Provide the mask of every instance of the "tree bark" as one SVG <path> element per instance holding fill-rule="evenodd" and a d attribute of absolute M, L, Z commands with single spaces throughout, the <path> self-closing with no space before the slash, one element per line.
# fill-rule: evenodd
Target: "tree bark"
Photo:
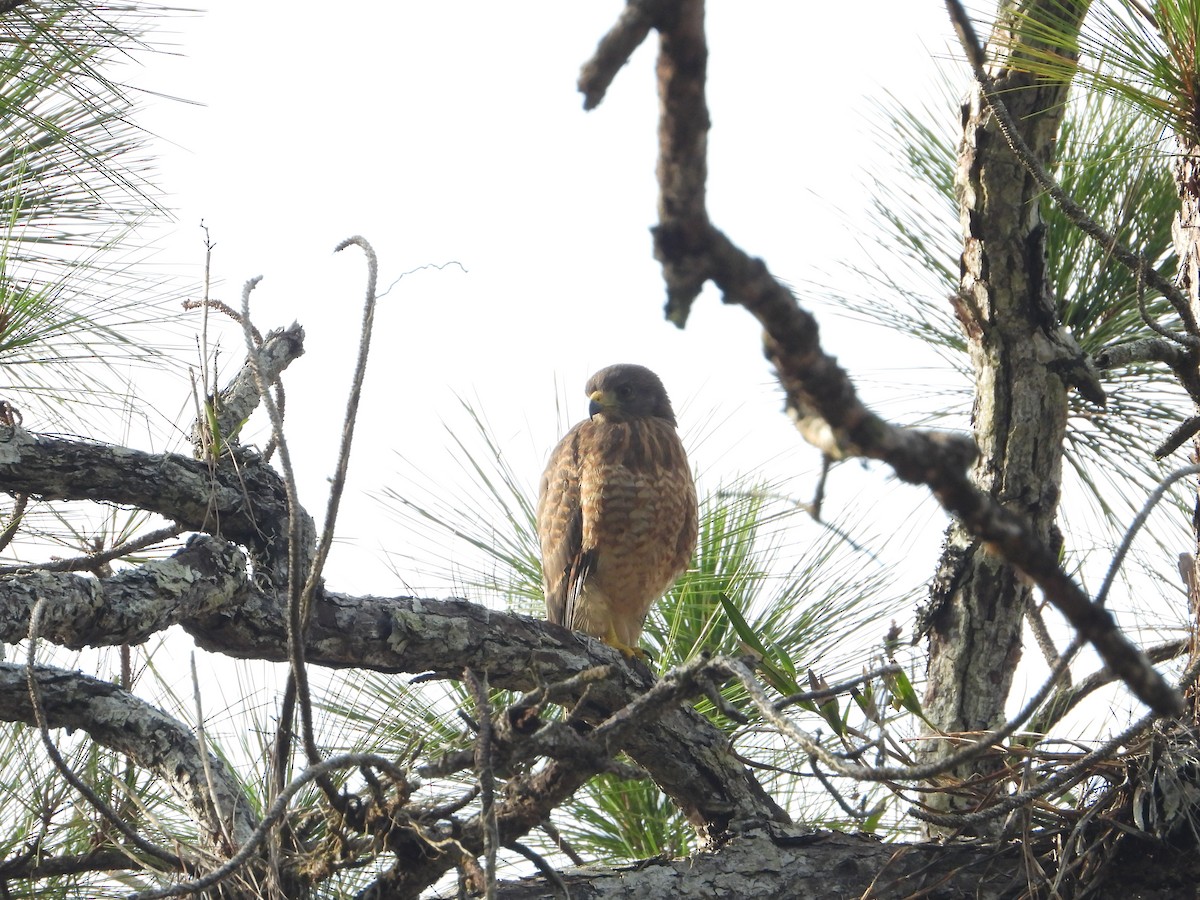
<path fill-rule="evenodd" d="M 1061 374 L 1064 342 L 1046 268 L 1041 189 L 1008 147 L 976 85 L 964 110 L 964 128 L 956 180 L 964 239 L 960 291 L 954 305 L 967 339 L 976 385 L 973 430 L 980 453 L 971 476 L 977 485 L 1032 524 L 1041 542 L 1052 547 L 1062 545 L 1055 522 L 1059 499 L 1068 386 Z M 1020 654 L 1023 617 L 1032 595 L 1028 581 L 957 522 L 950 526 L 923 625 L 930 641 L 926 714 L 940 732 L 970 732 L 990 729 L 1003 720 L 1004 706 Z M 1051 163 L 1069 84 L 1032 76 L 1020 70 L 1020 58 L 1030 43 L 1022 25 L 1025 17 L 1077 32 L 1090 3 L 1047 0 L 1034 3 L 1004 2 L 990 41 L 993 81 L 1028 144 L 1043 164 Z M 937 754 L 946 748 L 930 741 L 928 752 Z"/>
<path fill-rule="evenodd" d="M 1172 232 L 1179 265 L 1179 285 L 1189 303 L 1194 318 L 1200 317 L 1200 129 L 1194 123 L 1189 130 L 1175 135 L 1179 151 L 1175 167 L 1175 175 L 1180 197 L 1180 208 L 1172 225 Z M 1198 492 L 1192 516 L 1197 549 L 1191 554 L 1191 573 L 1185 573 L 1193 631 L 1189 656 L 1194 660 L 1200 653 L 1200 483 L 1193 477 Z M 1189 711 L 1193 724 L 1200 724 L 1200 691 L 1194 683 L 1188 690 Z M 1196 412 L 1200 415 L 1200 393 L 1189 388 Z M 1193 442 L 1194 449 L 1193 461 L 1200 459 L 1200 435 Z M 1194 363 L 1188 368 L 1195 373 Z"/>
<path fill-rule="evenodd" d="M 522 692 L 561 681 L 598 666 L 611 666 L 609 677 L 583 685 L 560 702 L 578 702 L 587 694 L 586 716 L 596 721 L 617 712 L 656 683 L 646 666 L 632 666 L 608 646 L 537 619 L 493 610 L 461 600 L 355 597 L 323 591 L 317 594 L 306 636 L 306 658 L 310 664 L 457 679 L 466 668 L 486 674 L 493 687 Z M 12 575 L 0 579 L 0 639 L 17 640 L 27 633 L 34 593 L 48 601 L 42 623 L 42 638 L 72 647 L 99 646 L 147 639 L 155 631 L 180 623 L 203 648 L 239 658 L 286 661 L 286 606 L 283 593 L 258 589 L 237 549 L 209 536 L 196 536 L 174 556 L 100 580 L 69 574 Z M 726 735 L 688 705 L 671 705 L 624 735 L 619 748 L 650 773 L 660 787 L 680 805 L 707 841 L 716 842 L 732 824 L 788 820 L 734 753 Z"/>
<path fill-rule="evenodd" d="M 683 860 L 650 860 L 623 866 L 591 867 L 565 871 L 560 875 L 573 900 L 690 900 L 697 897 L 783 897 L 811 900 L 840 897 L 894 900 L 927 897 L 943 900 L 997 900 L 1026 896 L 1031 884 L 1038 885 L 1045 873 L 1033 871 L 1028 861 L 1041 855 L 1047 847 L 1015 844 L 953 843 L 886 844 L 869 835 L 821 832 L 797 834 L 778 827 L 738 834 L 715 853 L 698 854 Z M 1194 853 L 1183 853 L 1161 845 L 1130 838 L 1107 865 L 1097 864 L 1106 876 L 1087 896 L 1102 900 L 1172 900 L 1194 896 L 1200 867 Z M 538 900 L 562 895 L 543 877 L 499 883 L 497 900 Z M 1080 882 L 1067 879 L 1060 887 L 1062 897 L 1082 895 Z M 445 900 L 455 895 L 436 895 Z"/>
<path fill-rule="evenodd" d="M 201 748 L 191 728 L 109 682 L 76 673 L 41 666 L 36 670 L 39 695 L 49 727 L 84 731 L 98 743 L 133 759 L 138 765 L 159 775 L 186 803 L 209 845 L 225 855 L 245 842 L 257 824 L 249 803 L 231 769 L 221 760 Z M 0 720 L 34 723 L 33 709 L 27 686 L 26 666 L 0 662 Z"/>

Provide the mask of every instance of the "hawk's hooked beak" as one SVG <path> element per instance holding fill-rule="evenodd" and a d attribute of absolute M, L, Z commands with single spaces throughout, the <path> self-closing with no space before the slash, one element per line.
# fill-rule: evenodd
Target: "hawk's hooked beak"
<path fill-rule="evenodd" d="M 590 394 L 589 417 L 593 417 L 599 413 L 609 411 L 617 406 L 616 397 L 612 394 L 599 389 Z"/>

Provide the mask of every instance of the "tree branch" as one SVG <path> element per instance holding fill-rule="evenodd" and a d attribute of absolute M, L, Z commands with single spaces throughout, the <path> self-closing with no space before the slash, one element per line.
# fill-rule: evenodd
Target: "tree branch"
<path fill-rule="evenodd" d="M 424 678 L 457 679 L 466 668 L 486 674 L 492 687 L 527 692 L 542 682 L 557 683 L 597 666 L 614 665 L 620 677 L 574 683 L 570 696 L 558 702 L 578 701 L 586 692 L 589 717 L 606 717 L 655 684 L 648 668 L 630 666 L 618 652 L 594 640 L 534 618 L 491 610 L 463 600 L 357 597 L 322 591 L 316 597 L 306 635 L 305 655 L 308 663 L 338 668 L 359 667 L 384 672 L 420 674 Z M 732 822 L 787 818 L 734 754 L 726 735 L 689 707 L 664 710 L 661 716 L 629 735 L 624 749 L 708 836 L 721 834 Z M 260 593 L 213 614 L 182 623 L 202 647 L 237 657 L 285 661 L 285 617 L 280 603 Z"/>
<path fill-rule="evenodd" d="M 1098 369 L 1105 370 L 1134 365 L 1147 362 L 1161 362 L 1174 369 L 1184 364 L 1192 358 L 1191 354 L 1176 344 L 1156 338 L 1149 337 L 1105 346 L 1093 355 L 1093 361 Z"/>
<path fill-rule="evenodd" d="M 97 743 L 132 758 L 137 765 L 154 772 L 179 795 L 192 811 L 193 819 L 205 829 L 213 846 L 223 846 L 223 835 L 230 834 L 237 843 L 244 842 L 257 825 L 236 778 L 223 761 L 209 754 L 208 765 L 214 778 L 207 782 L 200 749 L 189 727 L 111 683 L 74 672 L 40 666 L 34 672 L 49 727 L 86 731 Z M 26 688 L 26 666 L 0 662 L 0 720 L 34 724 L 34 712 Z"/>
<path fill-rule="evenodd" d="M 582 68 L 578 83 L 578 90 L 585 95 L 584 108 L 590 110 L 598 106 L 615 76 L 646 37 L 664 8 L 670 5 L 671 0 L 628 0 L 627 5 L 610 31 L 601 39 L 593 56 Z"/>
<path fill-rule="evenodd" d="M 140 644 L 155 634 L 185 619 L 216 613 L 247 588 L 246 558 L 234 545 L 205 535 L 195 535 L 175 555 L 103 578 L 38 571 L 0 577 L 0 642 L 18 642 L 28 632 L 29 614 L 39 597 L 50 601 L 42 617 L 41 638 L 71 648 Z"/>
<path fill-rule="evenodd" d="M 653 897 L 657 900 L 685 900 L 696 897 L 967 897 L 990 900 L 1013 896 L 1023 885 L 1019 849 L 1011 846 L 998 849 L 980 845 L 931 843 L 901 846 L 883 843 L 866 834 L 814 833 L 773 827 L 735 835 L 719 852 L 672 860 L 657 858 L 629 866 L 584 868 L 560 873 L 572 900 L 597 900 L 608 897 Z M 551 892 L 544 878 L 527 878 L 498 884 L 497 897 L 503 900 L 540 900 Z M 442 893 L 435 896 L 448 900 L 454 895 Z"/>
<path fill-rule="evenodd" d="M 216 432 L 225 440 L 236 433 L 260 404 L 260 396 L 253 370 L 247 361 L 216 399 Z M 267 384 L 276 382 L 284 370 L 304 353 L 304 330 L 297 322 L 289 327 L 270 332 L 257 349 L 259 367 Z M 197 435 L 201 428 L 208 428 L 208 422 L 197 422 L 194 428 Z M 203 444 L 198 440 L 193 440 L 197 448 Z M 236 313 L 228 311 L 236 317 Z"/>
<path fill-rule="evenodd" d="M 749 256 L 709 222 L 704 201 L 704 135 L 709 123 L 704 82 L 706 55 L 702 0 L 680 0 L 674 18 L 657 24 L 663 30 L 659 71 L 662 110 L 659 133 L 660 224 L 653 229 L 656 257 L 661 261 L 668 292 L 667 317 L 680 325 L 707 279 L 722 289 L 724 301 L 745 307 L 764 326 L 764 348 L 787 394 L 787 409 L 802 432 L 830 457 L 857 456 L 886 461 L 904 481 L 928 486 L 946 510 L 959 518 L 968 531 L 1009 563 L 1026 573 L 1143 702 L 1162 715 L 1182 713 L 1182 699 L 1123 635 L 1108 612 L 1092 604 L 1082 589 L 1059 568 L 1056 551 L 1041 541 L 1030 522 L 1008 510 L 972 483 L 966 472 L 977 451 L 967 438 L 895 427 L 865 408 L 848 375 L 820 346 L 817 322 L 759 260 Z M 1143 273 L 1158 288 L 1151 273 Z"/>
<path fill-rule="evenodd" d="M 46 500 L 89 500 L 131 506 L 160 514 L 190 530 L 213 534 L 245 545 L 261 557 L 259 563 L 268 567 L 267 576 L 285 575 L 287 497 L 278 473 L 247 449 L 239 453 L 236 463 L 227 457 L 212 463 L 172 453 L 148 453 L 130 448 L 32 434 L 16 426 L 7 441 L 0 442 L 0 490 L 29 493 Z M 304 513 L 305 535 L 311 538 L 313 531 L 311 519 Z"/>

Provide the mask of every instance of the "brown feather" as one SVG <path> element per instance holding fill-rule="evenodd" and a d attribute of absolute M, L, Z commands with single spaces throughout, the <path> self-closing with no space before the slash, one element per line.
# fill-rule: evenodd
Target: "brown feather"
<path fill-rule="evenodd" d="M 685 452 L 674 427 L 674 417 L 660 381 L 642 367 L 620 366 L 601 371 L 589 383 L 589 389 L 600 378 L 598 390 L 614 379 L 635 377 L 641 394 L 634 397 L 630 407 L 652 409 L 654 413 L 629 415 L 626 407 L 609 407 L 573 427 L 553 451 L 542 479 L 537 515 L 542 554 L 548 620 L 635 649 L 648 611 L 686 568 L 696 542 L 698 517 L 695 490 Z"/>

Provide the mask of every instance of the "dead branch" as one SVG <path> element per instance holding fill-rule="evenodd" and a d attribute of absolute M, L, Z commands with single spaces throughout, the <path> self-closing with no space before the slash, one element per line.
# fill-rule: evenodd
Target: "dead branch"
<path fill-rule="evenodd" d="M 215 433 L 226 439 L 236 434 L 261 402 L 252 367 L 246 362 L 230 382 L 213 400 L 216 411 Z M 275 383 L 286 368 L 304 353 L 304 330 L 294 322 L 290 327 L 270 332 L 264 341 L 260 336 L 255 352 L 261 372 L 268 383 Z M 200 428 L 209 429 L 209 423 L 198 421 L 193 427 L 193 434 L 199 434 Z M 194 438 L 195 447 L 201 446 Z"/>
<path fill-rule="evenodd" d="M 1024 517 L 1014 514 L 973 484 L 966 470 L 977 452 L 971 440 L 963 437 L 897 428 L 863 406 L 847 373 L 821 348 L 816 320 L 800 306 L 790 290 L 771 275 L 765 264 L 744 252 L 709 222 L 704 202 L 704 135 L 709 123 L 704 83 L 706 55 L 702 0 L 680 0 L 675 16 L 658 24 L 663 31 L 659 71 L 662 112 L 660 123 L 660 224 L 653 229 L 656 256 L 662 264 L 668 294 L 667 317 L 681 325 L 706 280 L 711 280 L 722 290 L 724 302 L 742 305 L 763 325 L 765 352 L 786 392 L 788 411 L 803 432 L 823 435 L 818 447 L 832 457 L 855 456 L 886 461 L 903 481 L 927 485 L 945 509 L 957 517 L 968 531 L 1009 563 L 1029 576 L 1139 698 L 1160 715 L 1179 715 L 1183 701 L 1118 628 L 1110 613 L 1092 604 L 1088 596 L 1059 566 L 1055 549 L 1046 545 Z M 1143 275 L 1158 288 L 1150 272 Z"/>
<path fill-rule="evenodd" d="M 617 73 L 636 49 L 645 39 L 657 18 L 670 4 L 669 0 L 630 0 L 613 28 L 601 39 L 593 56 L 583 67 L 578 83 L 578 90 L 585 95 L 584 108 L 590 110 L 598 105 Z"/>

